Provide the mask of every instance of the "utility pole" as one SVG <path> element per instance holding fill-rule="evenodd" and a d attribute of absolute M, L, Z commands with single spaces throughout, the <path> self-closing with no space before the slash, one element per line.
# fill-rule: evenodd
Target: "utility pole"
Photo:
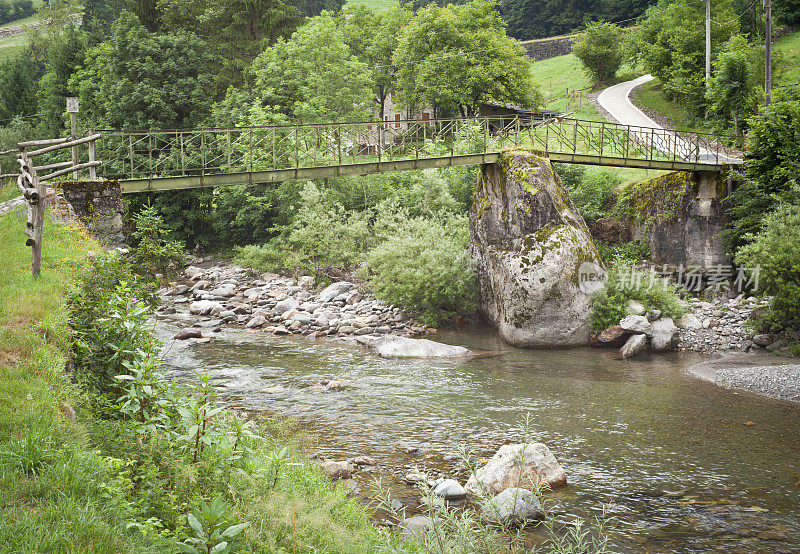
<path fill-rule="evenodd" d="M 769 107 L 771 100 L 772 78 L 771 58 L 772 28 L 772 23 L 771 0 L 765 0 L 766 24 L 766 50 L 765 77 L 765 107 Z"/>
<path fill-rule="evenodd" d="M 706 0 L 705 32 L 705 52 L 706 56 L 705 61 L 705 78 L 706 88 L 710 88 L 711 76 L 711 9 L 710 0 Z"/>

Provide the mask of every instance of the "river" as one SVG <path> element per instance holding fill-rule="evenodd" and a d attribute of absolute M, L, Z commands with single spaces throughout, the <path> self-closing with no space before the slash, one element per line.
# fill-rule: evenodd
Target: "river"
<path fill-rule="evenodd" d="M 558 350 L 525 350 L 503 345 L 487 327 L 437 333 L 436 340 L 463 345 L 489 355 L 465 361 L 380 360 L 357 346 L 226 328 L 207 344 L 172 343 L 165 350 L 165 362 L 172 377 L 192 382 L 196 370 L 209 373 L 224 404 L 252 412 L 282 413 L 299 420 L 320 453 L 338 458 L 369 454 L 388 466 L 452 467 L 452 455 L 464 446 L 477 456 L 489 457 L 505 442 L 520 442 L 528 414 L 530 438 L 546 443 L 567 471 L 569 486 L 548 495 L 559 513 L 591 518 L 606 504 L 614 546 L 621 551 L 678 552 L 795 552 L 800 551 L 800 405 L 724 389 L 686 373 L 686 366 L 709 357 L 679 352 L 624 361 L 615 359 L 616 352 L 590 349 Z M 349 380 L 343 390 L 316 393 L 309 384 L 324 378 Z M 180 325 L 179 321 L 160 320 L 157 333 L 165 343 Z M 421 453 L 410 455 L 391 446 L 399 440 L 421 446 Z"/>

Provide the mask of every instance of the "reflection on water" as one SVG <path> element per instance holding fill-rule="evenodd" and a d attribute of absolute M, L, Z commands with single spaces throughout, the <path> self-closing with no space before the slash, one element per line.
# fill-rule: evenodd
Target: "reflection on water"
<path fill-rule="evenodd" d="M 800 552 L 800 406 L 726 390 L 687 375 L 682 369 L 702 357 L 687 354 L 651 355 L 635 361 L 617 361 L 611 351 L 584 350 L 519 350 L 502 344 L 489 329 L 440 333 L 437 339 L 496 354 L 467 361 L 382 360 L 355 346 L 280 337 L 228 329 L 209 344 L 173 344 L 167 353 L 167 364 L 176 378 L 191 379 L 195 370 L 208 372 L 227 405 L 283 413 L 299 418 L 318 441 L 320 451 L 335 457 L 367 454 L 386 460 L 398 454 L 388 446 L 400 439 L 421 445 L 432 458 L 455 452 L 463 445 L 478 455 L 490 456 L 503 442 L 519 441 L 525 414 L 529 414 L 533 438 L 547 444 L 568 472 L 569 486 L 553 495 L 562 509 L 585 517 L 597 514 L 603 504 L 611 505 L 615 537 L 626 550 L 691 552 L 723 549 L 733 552 Z M 319 393 L 307 386 L 323 378 L 348 380 L 343 390 Z M 175 327 L 163 321 L 158 325 L 162 340 L 174 333 Z"/>

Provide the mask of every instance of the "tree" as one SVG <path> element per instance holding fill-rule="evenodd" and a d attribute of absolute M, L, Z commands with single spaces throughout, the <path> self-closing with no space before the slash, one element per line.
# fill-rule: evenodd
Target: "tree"
<path fill-rule="evenodd" d="M 760 98 L 760 79 L 755 76 L 749 54 L 750 48 L 745 38 L 740 35 L 735 35 L 729 40 L 724 49 L 714 62 L 711 84 L 707 92 L 707 98 L 711 104 L 712 109 L 728 118 L 733 118 L 734 132 L 739 135 L 739 122 L 742 117 L 750 114 L 755 110 Z"/>
<path fill-rule="evenodd" d="M 67 123 L 65 111 L 65 98 L 69 96 L 78 96 L 78 90 L 68 85 L 70 78 L 75 71 L 82 66 L 87 48 L 87 36 L 72 25 L 63 28 L 61 32 L 49 36 L 49 43 L 44 49 L 45 74 L 40 78 L 37 93 L 38 111 L 41 115 L 41 123 L 38 129 L 48 136 L 61 136 L 67 127 Z"/>
<path fill-rule="evenodd" d="M 589 24 L 586 30 L 575 43 L 573 47 L 573 52 L 594 80 L 604 82 L 614 78 L 622 63 L 623 55 L 621 30 L 617 25 L 600 22 Z"/>
<path fill-rule="evenodd" d="M 463 117 L 475 114 L 481 101 L 512 102 L 529 108 L 537 105 L 539 98 L 531 76 L 531 60 L 519 44 L 505 35 L 505 25 L 497 12 L 495 0 L 475 0 L 462 6 L 449 5 L 442 7 L 432 4 L 420 11 L 401 32 L 398 45 L 391 60 L 396 68 L 398 95 L 401 102 L 408 106 L 432 105 L 437 115 L 460 113 Z"/>
<path fill-rule="evenodd" d="M 371 100 L 371 80 L 366 65 L 354 56 L 345 42 L 342 31 L 332 16 L 324 15 L 309 20 L 287 40 L 280 39 L 256 58 L 249 70 L 253 81 L 246 91 L 232 90 L 227 95 L 235 97 L 239 106 L 231 116 L 251 113 L 255 107 L 276 111 L 295 121 L 306 123 L 336 121 L 356 121 L 365 119 L 369 115 Z"/>
<path fill-rule="evenodd" d="M 744 182 L 727 198 L 730 223 L 723 233 L 723 237 L 732 251 L 736 251 L 760 230 L 765 216 L 773 211 L 780 202 L 797 203 L 800 199 L 797 191 L 800 184 L 800 108 L 800 91 L 789 89 L 787 93 L 776 90 L 774 101 L 749 121 L 747 149 L 750 153 L 745 169 Z"/>
<path fill-rule="evenodd" d="M 210 57 L 202 40 L 194 34 L 184 31 L 169 33 L 149 33 L 130 12 L 124 12 L 114 25 L 111 40 L 89 50 L 85 59 L 85 67 L 75 73 L 70 82 L 70 87 L 78 91 L 82 104 L 81 117 L 91 126 L 145 129 L 192 127 L 200 123 L 210 112 L 212 101 L 210 94 L 212 79 L 209 68 Z"/>
<path fill-rule="evenodd" d="M 163 31 L 187 30 L 203 38 L 212 50 L 215 81 L 215 98 L 221 97 L 229 86 L 239 86 L 243 83 L 246 70 L 258 54 L 276 42 L 277 38 L 290 36 L 301 22 L 299 10 L 278 0 L 212 0 L 205 2 L 197 2 L 193 0 L 156 0 Z"/>
<path fill-rule="evenodd" d="M 287 4 L 296 8 L 297 8 L 301 15 L 307 17 L 314 17 L 319 15 L 324 11 L 335 13 L 339 12 L 345 4 L 347 0 L 288 0 Z"/>
<path fill-rule="evenodd" d="M 392 64 L 392 56 L 398 44 L 398 30 L 403 29 L 414 16 L 407 7 L 394 3 L 383 12 L 377 13 L 361 4 L 343 12 L 340 19 L 345 41 L 356 56 L 370 69 L 372 76 L 373 92 L 379 104 L 379 119 L 383 119 L 386 99 L 396 90 L 395 68 Z"/>
<path fill-rule="evenodd" d="M 43 72 L 43 64 L 32 59 L 31 50 L 27 49 L 15 56 L 0 63 L 0 120 L 9 120 L 15 116 L 30 116 L 37 113 L 37 105 L 36 94 L 38 86 L 38 80 Z"/>
<path fill-rule="evenodd" d="M 705 62 L 705 17 L 703 4 L 690 0 L 677 0 L 671 4 L 663 0 L 659 5 L 648 10 L 646 18 L 629 37 L 631 45 L 646 71 L 659 78 L 663 84 L 663 89 L 668 98 L 681 100 L 688 110 L 697 115 L 703 113 L 706 107 Z M 721 25 L 712 25 L 712 56 L 716 57 L 731 36 L 740 32 L 741 26 L 729 0 L 715 0 L 712 4 L 715 20 L 725 22 Z"/>

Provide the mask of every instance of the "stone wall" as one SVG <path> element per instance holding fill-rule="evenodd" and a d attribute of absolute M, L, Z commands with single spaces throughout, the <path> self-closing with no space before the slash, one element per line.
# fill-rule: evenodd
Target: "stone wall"
<path fill-rule="evenodd" d="M 580 35 L 579 32 L 574 34 L 564 35 L 524 41 L 520 43 L 523 46 L 530 57 L 537 61 L 543 60 L 572 53 L 573 45 Z M 627 28 L 622 30 L 623 34 L 630 32 L 634 28 Z"/>
<path fill-rule="evenodd" d="M 627 192 L 629 206 L 631 214 L 630 223 L 633 238 L 648 241 L 652 261 L 657 264 L 692 266 L 701 269 L 729 263 L 720 234 L 727 221 L 722 201 L 730 191 L 733 184 L 726 174 L 711 172 L 672 172 L 631 186 Z"/>
<path fill-rule="evenodd" d="M 75 213 L 101 241 L 109 243 L 119 243 L 124 241 L 124 237 L 121 233 L 123 228 L 122 216 L 123 206 L 120 186 L 117 181 L 77 181 L 75 182 L 65 182 L 61 184 L 65 200 L 71 205 Z"/>

